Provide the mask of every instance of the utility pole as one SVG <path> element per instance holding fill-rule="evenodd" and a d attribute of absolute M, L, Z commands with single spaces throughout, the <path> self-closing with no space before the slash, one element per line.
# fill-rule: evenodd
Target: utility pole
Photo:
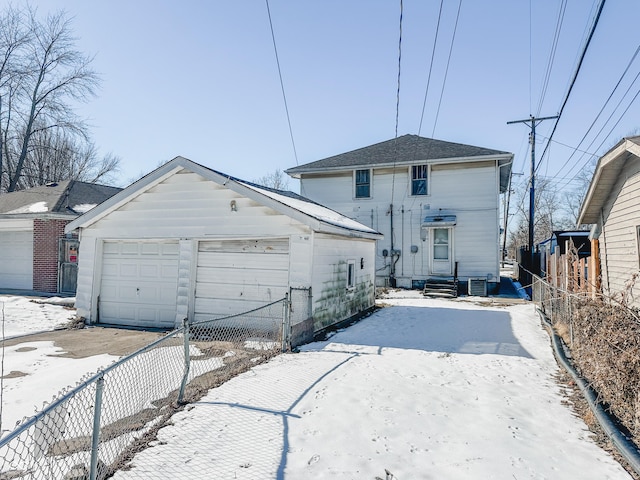
<path fill-rule="evenodd" d="M 529 225 L 528 238 L 530 253 L 530 268 L 533 268 L 534 250 L 534 208 L 535 186 L 535 129 L 537 124 L 545 120 L 556 119 L 560 117 L 558 116 L 541 117 L 537 118 L 531 115 L 529 119 L 520 120 L 507 122 L 507 124 L 524 123 L 530 123 L 531 163 L 530 192 L 529 213 Z"/>

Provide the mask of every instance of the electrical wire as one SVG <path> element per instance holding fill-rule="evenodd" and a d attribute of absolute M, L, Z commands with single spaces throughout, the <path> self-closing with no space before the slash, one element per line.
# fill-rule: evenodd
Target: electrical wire
<path fill-rule="evenodd" d="M 555 31 L 550 52 L 540 97 L 536 116 L 540 116 L 540 115 L 548 87 L 557 49 L 559 37 L 561 32 L 567 4 L 567 0 L 563 0 L 560 5 L 558 16 L 556 23 Z"/>
<path fill-rule="evenodd" d="M 578 64 L 576 68 L 569 87 L 559 112 L 555 121 L 554 126 L 548 139 L 552 139 L 554 135 L 563 112 L 575 84 L 582 65 L 590 44 L 593 37 L 604 7 L 606 0 L 601 0 L 586 42 L 582 50 Z M 544 159 L 550 144 L 548 141 L 537 166 L 536 171 L 538 170 Z"/>
<path fill-rule="evenodd" d="M 395 126 L 394 149 L 392 181 L 391 198 L 391 204 L 392 206 L 394 201 L 395 179 L 395 166 L 397 159 L 397 144 L 399 121 L 400 92 L 401 84 L 401 71 L 402 49 L 402 34 L 403 12 L 403 0 L 400 0 L 399 32 L 398 49 L 398 72 L 397 77 L 396 100 Z M 390 235 L 394 235 L 392 231 Z"/>
<path fill-rule="evenodd" d="M 432 132 L 431 137 L 434 137 L 440 109 L 444 92 L 446 85 L 447 77 L 450 63 L 457 30 L 458 23 L 461 9 L 462 0 L 459 0 L 459 3 L 455 23 L 451 41 L 447 63 L 441 91 L 435 118 Z"/>
<path fill-rule="evenodd" d="M 421 132 L 427 100 L 431 77 L 433 69 L 433 65 L 437 44 L 440 25 L 443 7 L 444 0 L 441 0 L 440 5 L 435 33 L 431 58 L 430 63 L 429 70 L 425 92 L 422 109 L 418 131 L 418 135 L 419 137 Z"/>
<path fill-rule="evenodd" d="M 590 158 L 596 156 L 596 154 L 583 151 L 578 149 L 591 131 L 607 106 L 623 80 L 640 51 L 640 45 L 639 45 L 627 65 L 627 66 L 598 113 L 585 134 L 584 134 L 577 147 L 573 149 L 573 152 L 560 168 L 558 174 L 565 168 L 577 152 L 581 152 L 583 154 L 573 167 L 566 173 L 567 177 L 587 154 Z M 622 98 L 594 139 L 587 148 L 591 147 L 595 141 L 595 140 L 611 117 L 615 112 L 624 98 L 627 94 L 632 86 L 638 78 L 637 74 L 630 86 L 624 94 Z"/>
<path fill-rule="evenodd" d="M 282 92 L 288 125 L 293 150 L 296 163 L 299 166 L 297 152 L 294 139 L 289 111 L 286 97 L 282 74 L 279 60 L 277 47 L 274 32 L 271 14 L 269 6 L 269 0 L 265 0 L 266 4 L 269 22 L 275 55 L 279 77 Z"/>

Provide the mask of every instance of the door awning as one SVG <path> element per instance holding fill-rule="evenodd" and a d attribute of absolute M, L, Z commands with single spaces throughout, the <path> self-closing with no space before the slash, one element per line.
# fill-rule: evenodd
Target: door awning
<path fill-rule="evenodd" d="M 425 217 L 422 224 L 422 228 L 436 228 L 456 226 L 457 221 L 456 215 L 433 215 Z"/>

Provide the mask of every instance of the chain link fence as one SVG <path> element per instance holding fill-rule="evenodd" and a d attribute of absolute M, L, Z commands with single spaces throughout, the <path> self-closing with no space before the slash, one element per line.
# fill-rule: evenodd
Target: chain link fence
<path fill-rule="evenodd" d="M 550 322 L 555 333 L 562 339 L 566 354 L 575 369 L 595 393 L 597 400 L 603 407 L 626 430 L 627 434 L 636 444 L 640 444 L 640 310 L 631 304 L 632 297 L 629 292 L 635 283 L 635 276 L 628 282 L 628 291 L 609 297 L 603 295 L 593 296 L 587 293 L 571 293 L 548 283 L 539 277 L 534 276 L 532 286 L 533 301 Z"/>
<path fill-rule="evenodd" d="M 230 378 L 290 348 L 292 321 L 297 325 L 308 320 L 304 302 L 310 302 L 310 290 L 294 294 L 295 302 L 291 302 L 288 297 L 252 311 L 232 316 L 183 325 L 160 339 L 95 374 L 83 379 L 76 387 L 68 389 L 39 413 L 22 421 L 14 431 L 0 440 L 0 480 L 19 479 L 103 479 L 126 467 L 135 454 L 155 439 L 157 433 L 184 404 L 198 400 L 210 389 L 223 383 Z"/>

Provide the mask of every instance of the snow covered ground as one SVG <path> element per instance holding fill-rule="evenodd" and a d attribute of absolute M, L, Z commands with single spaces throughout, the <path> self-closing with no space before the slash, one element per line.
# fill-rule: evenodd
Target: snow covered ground
<path fill-rule="evenodd" d="M 173 425 L 162 429 L 155 445 L 135 456 L 133 470 L 118 472 L 114 479 L 158 478 L 317 479 L 548 479 L 569 478 L 592 479 L 629 479 L 627 472 L 592 441 L 584 423 L 574 415 L 554 377 L 558 369 L 551 352 L 548 338 L 531 304 L 487 308 L 470 302 L 414 298 L 385 299 L 389 306 L 324 341 L 305 346 L 300 353 L 280 356 L 210 391 L 202 400 L 173 417 Z"/>
<path fill-rule="evenodd" d="M 401 291 L 383 301 L 388 306 L 324 341 L 305 346 L 300 353 L 283 355 L 229 381 L 173 417 L 173 424 L 159 431 L 158 441 L 135 457 L 132 470 L 117 472 L 116 479 L 215 478 L 261 479 L 518 479 L 630 479 L 629 475 L 591 439 L 584 423 L 574 415 L 554 377 L 558 369 L 552 355 L 549 340 L 531 304 L 481 306 L 478 299 L 436 300 Z M 114 360 L 106 355 L 77 360 L 50 356 L 57 349 L 46 342 L 32 342 L 5 349 L 5 370 L 22 370 L 29 375 L 4 379 L 3 420 L 27 415 L 59 389 L 75 382 L 82 375 Z M 42 306 L 18 297 L 0 297 L 4 306 L 6 331 L 17 333 L 53 327 L 65 323 L 74 312 L 55 305 Z"/>
<path fill-rule="evenodd" d="M 30 416 L 41 410 L 45 402 L 49 402 L 65 387 L 74 385 L 87 373 L 93 372 L 113 362 L 117 357 L 106 355 L 98 355 L 82 359 L 74 359 L 57 356 L 66 353 L 51 342 L 33 341 L 27 335 L 23 344 L 5 347 L 1 353 L 3 374 L 1 402 L 0 437 L 13 430 L 16 424 L 25 417 Z M 73 304 L 74 299 L 64 298 L 32 298 L 9 295 L 0 295 L 0 318 L 5 339 L 64 327 L 75 315 L 75 309 L 68 307 Z"/>

